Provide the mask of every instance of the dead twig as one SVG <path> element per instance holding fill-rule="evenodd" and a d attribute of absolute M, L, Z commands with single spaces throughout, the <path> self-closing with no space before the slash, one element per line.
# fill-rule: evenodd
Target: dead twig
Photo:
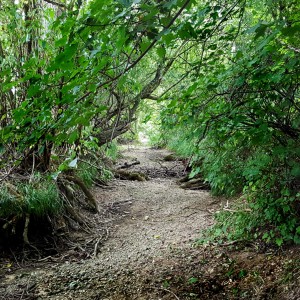
<path fill-rule="evenodd" d="M 237 210 L 231 209 L 224 207 L 226 208 L 223 208 L 224 211 L 233 212 L 231 213 L 246 212 L 252 212 L 252 210 L 251 209 L 247 209 L 247 208 L 243 210 Z"/>
<path fill-rule="evenodd" d="M 93 257 L 96 258 L 97 257 L 99 244 L 101 242 L 102 238 L 101 236 L 100 238 L 98 238 L 96 243 L 95 244 L 94 248 Z"/>
<path fill-rule="evenodd" d="M 109 232 L 107 228 L 105 228 L 106 232 L 106 235 L 103 239 L 103 236 L 99 237 L 96 242 L 94 247 L 93 256 L 95 258 L 97 257 L 98 253 L 99 246 L 100 242 L 104 241 L 105 239 L 106 241 L 109 235 Z"/>
<path fill-rule="evenodd" d="M 125 162 L 124 165 L 123 165 L 119 167 L 118 168 L 118 169 L 122 169 L 129 168 L 135 165 L 139 165 L 140 163 L 140 161 L 135 161 L 131 163 L 129 163 Z"/>
<path fill-rule="evenodd" d="M 167 292 L 171 294 L 178 300 L 180 300 L 180 299 L 175 293 L 168 289 L 162 288 L 159 289 Z"/>

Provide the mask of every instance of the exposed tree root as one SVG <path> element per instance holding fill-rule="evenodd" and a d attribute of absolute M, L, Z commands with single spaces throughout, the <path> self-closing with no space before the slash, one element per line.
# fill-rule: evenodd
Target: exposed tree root
<path fill-rule="evenodd" d="M 2 227 L 5 231 L 9 226 L 12 226 L 13 227 L 12 232 L 15 233 L 15 225 L 16 223 L 19 218 L 19 216 L 13 216 L 12 218 L 5 223 Z"/>
<path fill-rule="evenodd" d="M 93 195 L 82 181 L 82 180 L 77 177 L 73 175 L 64 175 L 64 178 L 74 183 L 81 188 L 82 192 L 85 194 L 86 198 L 87 201 L 89 205 L 95 212 L 99 212 L 98 210 L 97 203 Z"/>
<path fill-rule="evenodd" d="M 66 205 L 65 208 L 68 214 L 77 222 L 78 222 L 79 225 L 83 225 L 85 224 L 84 219 L 84 217 L 70 205 Z"/>
<path fill-rule="evenodd" d="M 25 244 L 30 245 L 28 237 L 28 229 L 30 221 L 30 216 L 27 212 L 25 219 L 25 223 L 23 233 L 23 240 Z"/>
<path fill-rule="evenodd" d="M 75 183 L 74 180 L 75 179 L 77 184 L 85 194 L 89 208 L 95 210 L 96 202 L 93 196 L 88 190 L 84 184 L 79 178 L 72 176 L 65 176 L 59 180 L 58 185 L 60 191 L 64 198 L 64 206 L 66 213 L 65 217 L 70 227 L 75 230 L 79 230 L 79 226 L 85 226 L 86 228 L 90 227 L 88 226 L 84 216 L 75 208 L 78 204 L 76 206 L 76 201 L 79 202 L 79 200 L 74 197 L 74 192 L 67 182 L 61 179 L 66 179 Z M 88 192 L 89 198 L 85 192 Z M 80 181 L 81 185 L 78 184 Z M 84 190 L 81 188 L 84 187 Z M 77 227 L 76 222 L 78 225 Z"/>

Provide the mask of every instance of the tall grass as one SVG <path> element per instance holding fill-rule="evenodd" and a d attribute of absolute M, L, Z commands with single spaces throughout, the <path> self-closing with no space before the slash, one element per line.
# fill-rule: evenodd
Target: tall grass
<path fill-rule="evenodd" d="M 0 189 L 0 218 L 6 218 L 11 217 L 17 215 L 17 216 L 21 215 L 25 213 L 29 213 L 34 216 L 41 217 L 49 215 L 53 215 L 59 213 L 62 209 L 63 204 L 61 198 L 60 198 L 58 189 L 55 182 L 48 180 L 42 179 L 38 179 L 33 182 L 27 183 L 18 183 L 13 186 L 7 187 L 9 186 L 2 185 Z"/>

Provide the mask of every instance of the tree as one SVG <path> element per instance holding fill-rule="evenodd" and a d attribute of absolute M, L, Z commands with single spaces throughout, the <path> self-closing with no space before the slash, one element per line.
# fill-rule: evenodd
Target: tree
<path fill-rule="evenodd" d="M 84 183 L 74 172 L 79 160 L 94 152 L 99 160 L 99 151 L 100 147 L 128 130 L 135 119 L 136 110 L 142 100 L 151 97 L 174 62 L 173 52 L 169 56 L 166 49 L 175 37 L 177 26 L 187 18 L 182 13 L 191 7 L 191 1 L 168 1 L 163 3 L 159 1 L 110 1 L 96 0 L 83 3 L 79 1 L 22 0 L 18 1 L 6 0 L 1 2 L 1 26 L 0 31 L 1 73 L 0 92 L 1 96 L 0 153 L 1 179 L 3 192 L 1 205 L 6 205 L 7 211 L 0 207 L 1 224 L 6 228 L 17 220 L 24 221 L 24 241 L 28 243 L 27 231 L 30 218 L 33 214 L 47 218 L 47 213 L 60 212 L 61 204 L 70 216 L 80 223 L 83 218 L 69 204 L 74 202 L 71 185 L 76 185 L 85 196 L 88 205 L 92 210 L 97 210 L 96 202 Z M 59 201 L 56 194 L 48 199 L 57 199 L 51 203 L 36 192 L 40 188 L 46 196 L 45 186 L 53 186 L 53 181 L 47 180 L 50 174 L 65 201 Z M 16 178 L 16 174 L 22 175 L 14 185 L 2 182 Z M 178 40 L 175 45 L 180 47 L 183 42 Z M 54 202 L 61 203 L 53 209 Z M 35 196 L 41 200 L 35 202 Z M 26 188 L 20 188 L 25 184 Z"/>
<path fill-rule="evenodd" d="M 185 132 L 182 128 L 190 128 L 186 135 L 190 144 L 194 143 L 193 150 L 194 174 L 201 172 L 217 194 L 235 195 L 242 192 L 248 197 L 248 204 L 252 210 L 251 214 L 243 217 L 239 214 L 232 216 L 222 228 L 222 234 L 230 234 L 234 237 L 246 236 L 255 233 L 255 229 L 265 227 L 264 239 L 275 239 L 279 246 L 285 240 L 299 243 L 299 175 L 299 61 L 299 27 L 298 20 L 299 4 L 294 1 L 268 1 L 261 3 L 254 1 L 220 4 L 215 3 L 205 6 L 203 27 L 197 28 L 198 46 L 194 46 L 185 64 L 190 68 L 178 80 L 184 89 L 167 89 L 163 94 L 166 99 L 171 98 L 162 116 L 164 126 L 167 132 L 176 126 Z M 233 227 L 234 233 L 227 232 Z"/>

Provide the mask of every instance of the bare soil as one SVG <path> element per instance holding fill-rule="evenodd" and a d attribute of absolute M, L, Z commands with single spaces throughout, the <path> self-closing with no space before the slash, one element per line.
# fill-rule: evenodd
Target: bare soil
<path fill-rule="evenodd" d="M 300 277 L 300 252 L 298 246 L 287 249 L 259 249 L 254 245 L 227 244 L 222 246 L 210 245 L 200 245 L 196 242 L 202 231 L 213 225 L 213 213 L 228 204 L 228 200 L 212 197 L 208 191 L 200 190 L 182 190 L 176 181 L 185 174 L 185 165 L 180 161 L 164 161 L 169 151 L 129 146 L 123 151 L 123 156 L 118 162 L 116 168 L 139 160 L 140 164 L 131 166 L 128 171 L 143 172 L 149 179 L 145 181 L 112 180 L 108 189 L 97 188 L 93 191 L 101 209 L 98 215 L 87 215 L 90 219 L 90 230 L 70 233 L 73 247 L 67 251 L 24 263 L 14 260 L 1 260 L 0 271 L 0 299 L 91 299 L 112 300 L 223 299 L 300 299 L 299 281 Z"/>

